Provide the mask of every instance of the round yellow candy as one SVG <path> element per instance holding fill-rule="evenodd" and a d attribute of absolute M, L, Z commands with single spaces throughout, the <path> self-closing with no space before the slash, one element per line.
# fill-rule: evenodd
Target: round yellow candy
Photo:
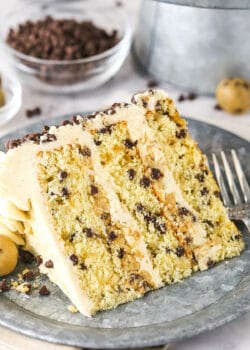
<path fill-rule="evenodd" d="M 8 274 L 12 272 L 15 268 L 17 264 L 18 258 L 18 250 L 16 245 L 11 239 L 6 236 L 2 235 L 0 235 L 0 277 Z"/>
<path fill-rule="evenodd" d="M 232 114 L 242 114 L 250 108 L 250 82 L 240 78 L 232 78 L 230 79 L 225 79 L 220 82 L 217 87 L 216 92 L 216 96 L 219 106 L 224 110 Z"/>

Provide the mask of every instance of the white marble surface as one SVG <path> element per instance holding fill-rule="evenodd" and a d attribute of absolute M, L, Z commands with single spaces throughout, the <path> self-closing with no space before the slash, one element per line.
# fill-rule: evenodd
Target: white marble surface
<path fill-rule="evenodd" d="M 42 115 L 38 118 L 42 119 L 51 118 L 66 114 L 74 114 L 77 112 L 91 111 L 107 107 L 117 101 L 129 101 L 131 95 L 138 91 L 146 89 L 149 78 L 141 75 L 136 71 L 131 57 L 129 57 L 120 71 L 113 80 L 107 83 L 102 87 L 93 91 L 77 94 L 72 96 L 46 95 L 27 88 L 23 84 L 23 104 L 21 110 L 12 121 L 5 125 L 0 127 L 0 137 L 8 132 L 25 125 L 36 121 L 36 117 L 30 120 L 26 118 L 24 110 L 38 106 L 42 107 Z M 249 313 L 227 325 L 206 333 L 194 338 L 170 345 L 170 350 L 207 350 L 211 349 L 216 350 L 246 350 L 250 349 L 250 313 Z M 250 141 L 250 113 L 237 117 L 231 116 L 223 112 L 214 110 L 215 99 L 210 97 L 199 97 L 197 100 L 180 103 L 176 103 L 182 115 L 205 121 L 217 125 L 233 132 Z M 127 1 L 124 0 L 124 10 L 129 12 L 132 26 L 135 26 L 139 5 L 139 0 Z M 0 13 L 2 14 L 12 9 L 18 1 L 16 0 L 10 0 L 6 1 L 0 0 Z M 164 84 L 159 86 L 167 90 L 172 97 L 176 99 L 183 92 L 171 86 Z M 4 53 L 0 52 L 1 71 L 9 64 L 5 60 Z M 24 5 L 29 2 L 23 0 Z M 114 2 L 114 0 L 108 0 Z"/>

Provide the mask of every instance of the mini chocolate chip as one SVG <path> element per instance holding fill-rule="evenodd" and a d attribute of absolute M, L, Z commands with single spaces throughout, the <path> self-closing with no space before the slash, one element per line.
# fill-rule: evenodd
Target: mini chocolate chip
<path fill-rule="evenodd" d="M 218 104 L 217 103 L 214 107 L 215 110 L 220 111 L 222 110 L 221 106 Z"/>
<path fill-rule="evenodd" d="M 140 181 L 140 185 L 145 188 L 149 187 L 151 183 L 149 178 L 145 176 L 144 175 Z"/>
<path fill-rule="evenodd" d="M 43 259 L 42 259 L 41 255 L 39 255 L 36 257 L 36 261 L 38 265 L 38 266 L 42 264 L 43 263 Z"/>
<path fill-rule="evenodd" d="M 29 252 L 25 251 L 21 251 L 21 256 L 23 263 L 27 264 L 31 264 L 34 260 L 34 256 Z"/>
<path fill-rule="evenodd" d="M 53 268 L 54 266 L 54 264 L 52 260 L 51 259 L 45 262 L 45 267 L 48 268 Z"/>
<path fill-rule="evenodd" d="M 203 196 L 209 193 L 209 192 L 207 188 L 208 187 L 203 187 L 201 191 L 200 192 L 202 196 Z"/>
<path fill-rule="evenodd" d="M 185 242 L 188 244 L 190 244 L 192 241 L 191 237 L 187 236 L 186 238 L 185 236 Z"/>
<path fill-rule="evenodd" d="M 180 216 L 186 216 L 190 214 L 190 212 L 187 208 L 183 207 L 182 207 L 178 209 L 178 212 Z"/>
<path fill-rule="evenodd" d="M 166 253 L 169 254 L 172 252 L 172 249 L 171 249 L 167 247 L 166 248 Z"/>
<path fill-rule="evenodd" d="M 100 218 L 103 220 L 107 220 L 109 217 L 110 216 L 109 213 L 105 212 L 101 214 Z"/>
<path fill-rule="evenodd" d="M 214 226 L 211 220 L 203 220 L 203 223 L 205 223 L 211 227 L 213 228 Z"/>
<path fill-rule="evenodd" d="M 117 237 L 117 236 L 114 231 L 110 231 L 108 234 L 108 240 L 110 241 L 114 241 Z"/>
<path fill-rule="evenodd" d="M 218 191 L 214 191 L 214 196 L 218 198 L 220 197 L 220 192 Z"/>
<path fill-rule="evenodd" d="M 209 267 L 209 268 L 213 266 L 214 266 L 215 263 L 210 257 L 207 262 L 207 267 Z"/>
<path fill-rule="evenodd" d="M 148 89 L 149 88 L 153 88 L 158 86 L 158 82 L 154 80 L 149 80 L 147 84 Z"/>
<path fill-rule="evenodd" d="M 130 275 L 130 281 L 129 279 L 130 283 L 134 283 L 135 281 L 140 279 L 140 276 L 137 274 L 134 273 Z"/>
<path fill-rule="evenodd" d="M 83 263 L 80 264 L 80 269 L 84 271 L 85 270 L 87 270 L 87 266 Z"/>
<path fill-rule="evenodd" d="M 85 236 L 89 238 L 93 237 L 94 234 L 91 228 L 86 228 L 82 231 L 87 235 Z"/>
<path fill-rule="evenodd" d="M 66 171 L 61 171 L 60 174 L 60 179 L 63 180 L 66 178 L 67 178 L 68 175 Z"/>
<path fill-rule="evenodd" d="M 98 146 L 102 144 L 102 141 L 101 141 L 94 139 L 94 142 L 96 146 Z"/>
<path fill-rule="evenodd" d="M 199 182 L 204 182 L 205 178 L 204 174 L 196 174 L 195 177 Z"/>
<path fill-rule="evenodd" d="M 182 139 L 180 138 L 185 138 L 187 134 L 187 130 L 185 129 L 180 129 L 179 131 L 175 131 L 177 132 L 175 133 L 177 138 Z"/>
<path fill-rule="evenodd" d="M 136 174 L 136 171 L 134 169 L 130 169 L 127 171 L 129 178 L 129 180 L 133 180 Z"/>
<path fill-rule="evenodd" d="M 164 223 L 155 223 L 155 225 L 154 225 L 157 231 L 158 231 L 162 234 L 165 234 L 166 232 L 166 224 Z"/>
<path fill-rule="evenodd" d="M 44 125 L 43 128 L 44 131 L 47 132 L 49 131 L 50 127 L 48 125 Z"/>
<path fill-rule="evenodd" d="M 80 120 L 79 120 L 77 115 L 75 115 L 74 117 L 73 115 L 72 121 L 74 124 L 79 125 L 80 124 Z"/>
<path fill-rule="evenodd" d="M 91 155 L 91 150 L 86 146 L 82 147 L 84 148 L 79 148 L 79 152 L 82 156 L 86 157 L 90 157 Z"/>
<path fill-rule="evenodd" d="M 180 94 L 177 100 L 179 101 L 177 102 L 181 102 L 185 101 L 185 97 L 182 93 L 181 96 Z"/>
<path fill-rule="evenodd" d="M 106 133 L 110 134 L 112 133 L 112 129 L 114 125 L 115 124 L 109 124 L 111 125 L 106 125 L 106 126 L 98 130 L 98 133 L 101 134 L 106 134 Z"/>
<path fill-rule="evenodd" d="M 122 259 L 125 253 L 124 248 L 120 248 L 117 255 L 118 257 L 118 258 Z"/>
<path fill-rule="evenodd" d="M 6 292 L 10 289 L 8 285 L 7 286 L 7 282 L 6 279 L 4 279 L 0 281 L 0 292 Z"/>
<path fill-rule="evenodd" d="M 73 233 L 70 235 L 69 242 L 71 242 L 72 243 L 76 234 L 77 233 Z M 79 218 L 78 217 L 78 219 L 79 219 Z"/>
<path fill-rule="evenodd" d="M 131 149 L 136 146 L 138 141 L 137 140 L 134 142 L 133 143 L 130 139 L 126 138 L 128 139 L 125 139 L 124 143 L 125 147 Z"/>
<path fill-rule="evenodd" d="M 144 207 L 141 203 L 136 203 L 136 209 L 138 212 L 142 212 L 145 208 Z"/>
<path fill-rule="evenodd" d="M 70 259 L 73 263 L 73 265 L 77 265 L 78 263 L 78 258 L 75 254 L 71 254 L 73 255 L 70 255 L 69 259 L 70 257 Z"/>
<path fill-rule="evenodd" d="M 95 185 L 91 185 L 91 195 L 94 195 L 98 193 L 98 189 Z"/>
<path fill-rule="evenodd" d="M 185 251 L 183 247 L 180 246 L 176 248 L 175 252 L 178 257 L 182 257 L 185 253 Z"/>
<path fill-rule="evenodd" d="M 187 97 L 188 100 L 193 100 L 197 98 L 197 94 L 193 92 L 192 92 L 188 94 Z"/>
<path fill-rule="evenodd" d="M 50 292 L 44 284 L 40 289 L 39 292 L 40 295 L 42 296 L 46 296 L 50 295 Z"/>
<path fill-rule="evenodd" d="M 240 234 L 235 234 L 237 235 L 234 235 L 230 238 L 233 240 L 240 240 L 241 236 Z"/>
<path fill-rule="evenodd" d="M 32 109 L 27 109 L 26 112 L 26 116 L 27 118 L 31 118 L 35 116 L 37 116 L 41 114 L 41 108 L 39 107 L 35 107 Z"/>
<path fill-rule="evenodd" d="M 155 180 L 157 180 L 163 176 L 163 175 L 160 170 L 156 168 L 152 168 L 151 171 L 151 178 Z"/>
<path fill-rule="evenodd" d="M 24 281 L 33 281 L 35 278 L 35 273 L 31 271 L 26 272 L 24 275 L 23 273 L 23 277 Z"/>
<path fill-rule="evenodd" d="M 234 113 L 239 114 L 240 114 L 244 111 L 242 110 L 244 109 L 238 108 L 234 110 Z"/>
<path fill-rule="evenodd" d="M 62 190 L 62 196 L 68 198 L 69 196 L 69 192 L 67 187 L 63 187 Z"/>

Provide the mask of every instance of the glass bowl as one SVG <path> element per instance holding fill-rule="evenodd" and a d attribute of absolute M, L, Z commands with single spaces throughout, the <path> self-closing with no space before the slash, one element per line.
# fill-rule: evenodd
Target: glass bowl
<path fill-rule="evenodd" d="M 22 91 L 21 86 L 19 82 L 15 76 L 11 73 L 5 73 L 1 72 L 2 89 L 3 89 L 4 94 L 5 98 L 5 102 L 4 106 L 0 107 L 0 126 L 6 123 L 12 119 L 17 113 L 20 109 L 22 102 Z"/>
<path fill-rule="evenodd" d="M 36 89 L 48 92 L 63 93 L 69 93 L 96 88 L 103 84 L 116 74 L 122 65 L 129 52 L 131 43 L 131 30 L 126 17 L 121 10 L 113 5 L 105 5 L 105 1 L 98 0 L 92 1 L 86 1 L 79 2 L 70 2 L 54 3 L 51 5 L 30 5 L 14 11 L 7 14 L 2 23 L 2 39 L 11 63 L 19 74 L 23 82 Z M 58 19 L 74 19 L 80 21 L 93 21 L 95 25 L 99 26 L 109 32 L 115 29 L 118 33 L 120 40 L 114 47 L 99 54 L 86 58 L 60 61 L 58 60 L 49 60 L 37 58 L 23 54 L 12 48 L 5 41 L 10 28 L 16 28 L 19 24 L 28 20 L 36 21 L 47 16 L 51 16 Z"/>

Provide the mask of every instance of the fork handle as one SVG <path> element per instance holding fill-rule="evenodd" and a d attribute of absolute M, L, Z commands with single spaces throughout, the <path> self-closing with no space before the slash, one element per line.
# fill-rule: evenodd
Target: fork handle
<path fill-rule="evenodd" d="M 245 218 L 241 220 L 243 221 L 243 222 L 247 228 L 250 234 L 250 218 Z"/>

